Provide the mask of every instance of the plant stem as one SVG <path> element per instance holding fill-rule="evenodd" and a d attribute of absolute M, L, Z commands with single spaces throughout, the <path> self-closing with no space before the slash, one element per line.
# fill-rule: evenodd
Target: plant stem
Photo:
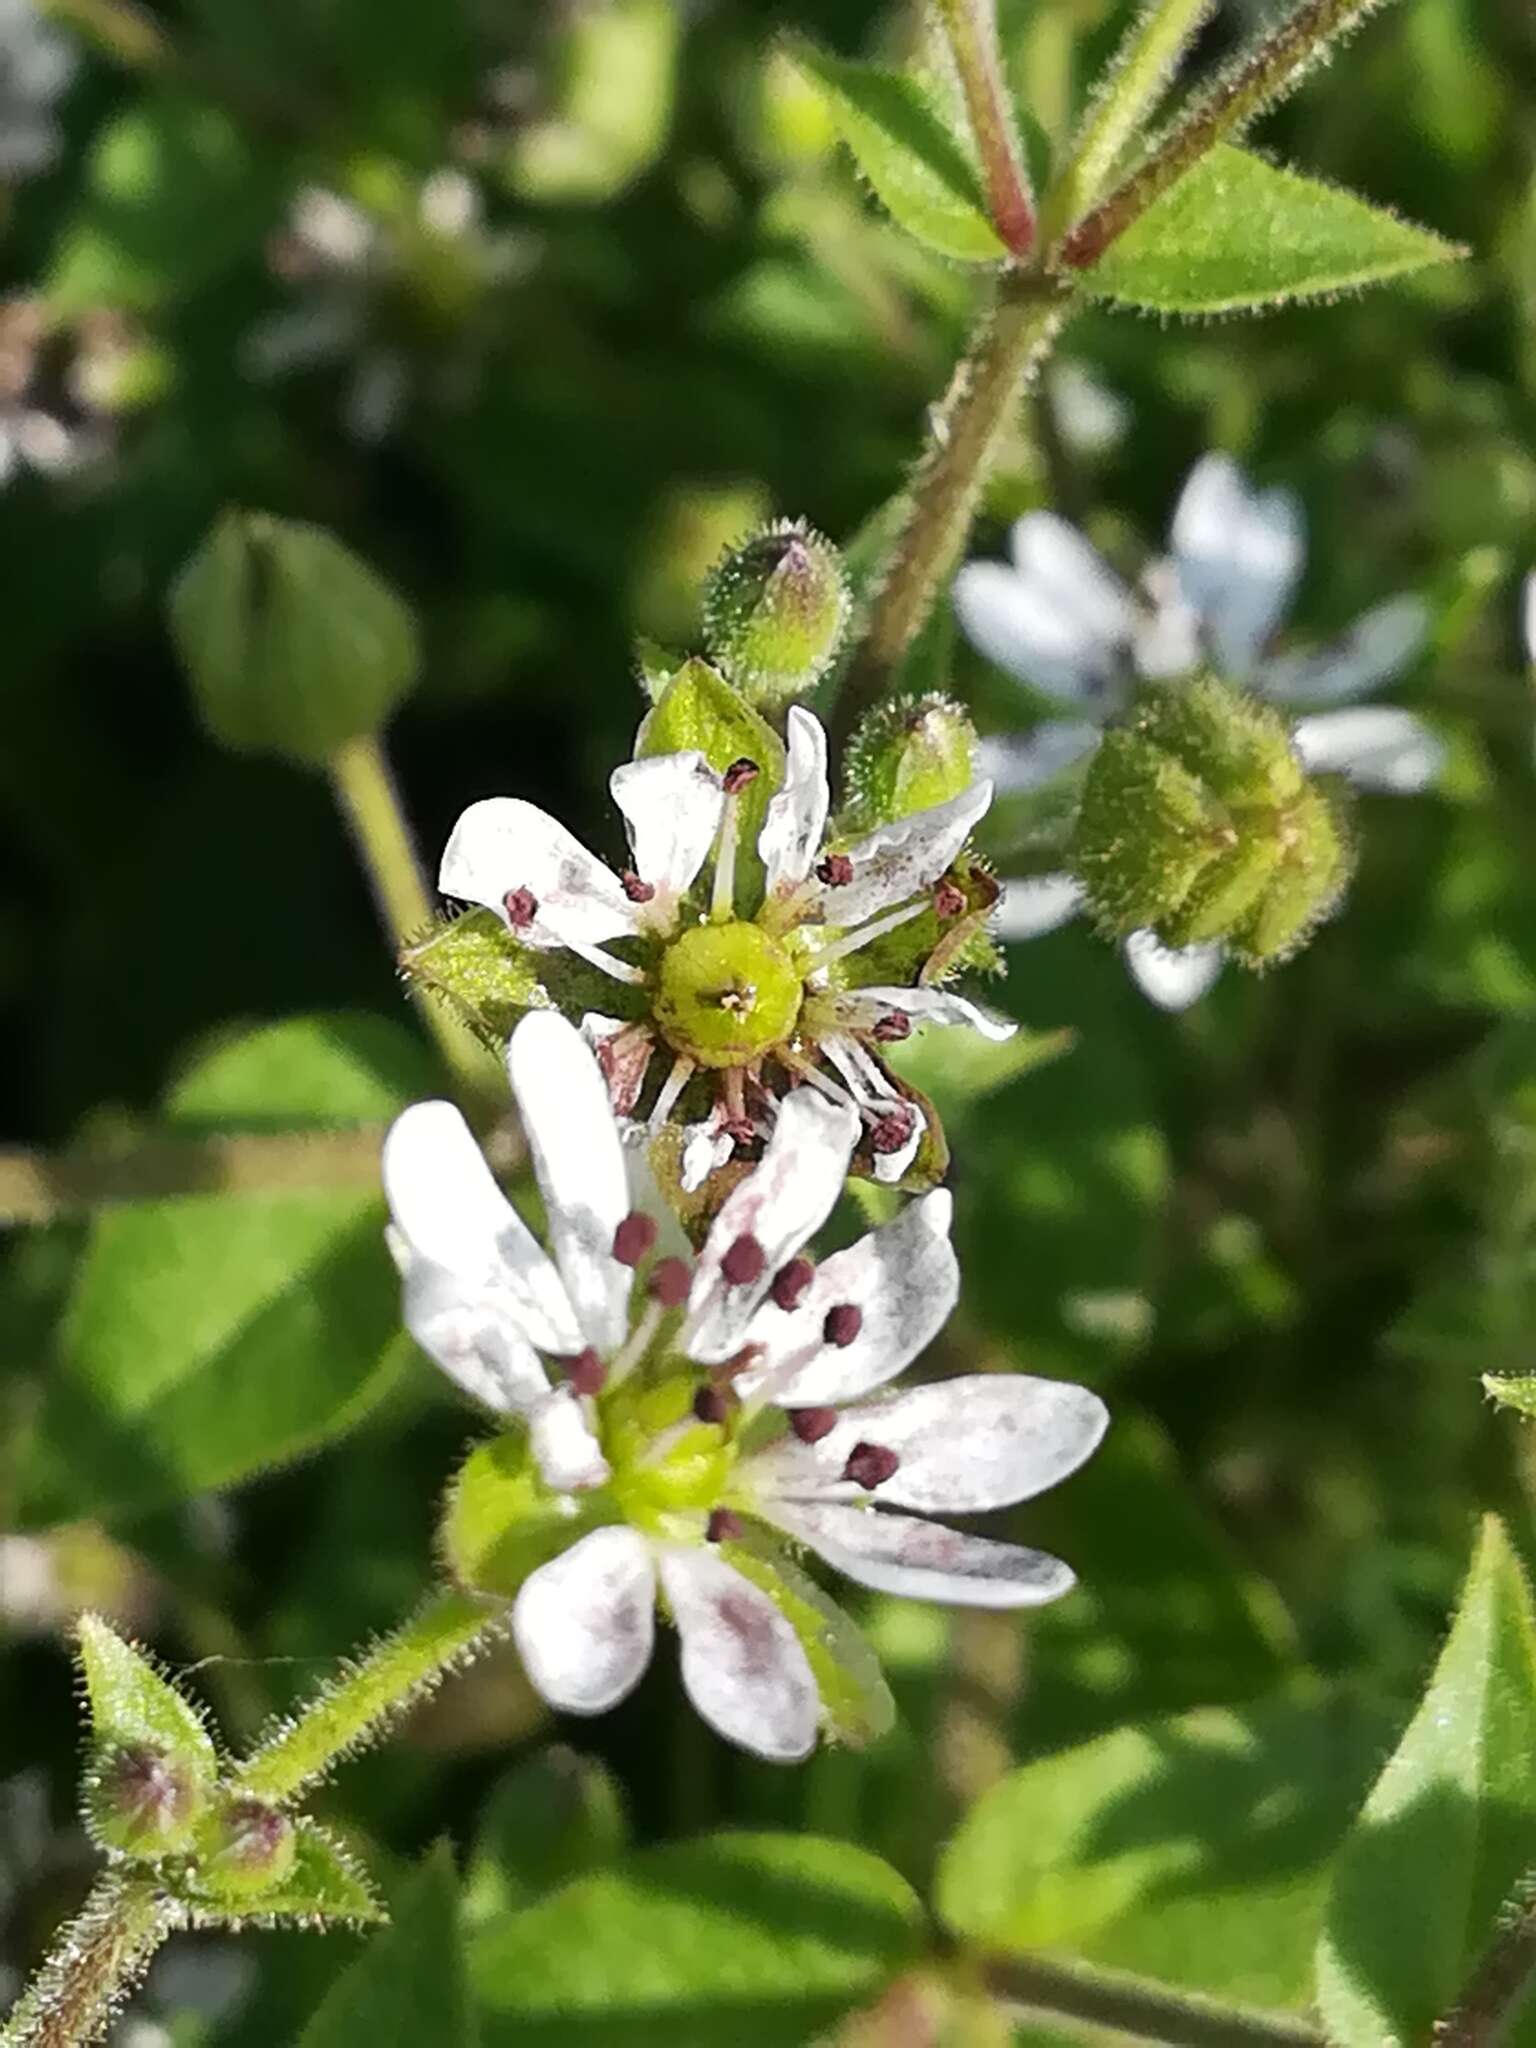
<path fill-rule="evenodd" d="M 1099 2028 L 1177 2048 L 1324 2048 L 1324 2036 L 1304 2017 L 1226 2005 L 1164 1984 L 1099 1970 L 1084 1964 L 1023 1957 L 987 1961 L 984 1977 L 992 1996 L 1005 2006 L 1029 2013 L 1065 2017 Z"/>
<path fill-rule="evenodd" d="M 1433 2036 L 1437 2048 L 1483 2048 L 1501 2038 L 1505 2027 L 1530 1989 L 1536 1968 L 1536 1897 L 1529 1897 L 1507 1924 L 1502 1927 L 1457 2000 L 1435 2026 Z"/>
<path fill-rule="evenodd" d="M 400 1713 L 436 1687 L 454 1669 L 468 1662 L 483 1639 L 501 1627 L 507 1610 L 504 1602 L 447 1588 L 431 1597 L 413 1618 L 358 1659 L 344 1661 L 339 1674 L 291 1719 L 284 1719 L 232 1775 L 234 1788 L 259 1799 L 282 1804 L 327 1773 L 336 1762 L 367 1744 Z"/>
<path fill-rule="evenodd" d="M 841 747 L 859 715 L 880 697 L 929 613 L 937 589 L 963 549 L 988 468 L 1019 392 L 1043 359 L 1066 317 L 1071 299 L 1058 283 L 1033 273 L 1009 271 L 1001 278 L 995 303 L 984 316 L 931 423 L 928 440 L 910 488 L 904 524 L 893 543 L 832 717 L 834 739 Z"/>
<path fill-rule="evenodd" d="M 1011 115 L 1004 92 L 997 32 L 995 0 L 934 0 L 961 84 L 983 174 L 991 223 L 1008 249 L 1021 258 L 1028 253 L 1035 239 L 1035 217 Z"/>
<path fill-rule="evenodd" d="M 264 1192 L 306 1189 L 376 1190 L 383 1126 L 362 1126 L 352 1130 L 150 1137 L 123 1151 L 49 1154 L 21 1148 L 0 1148 L 0 1225 L 41 1224 L 110 1205 L 213 1193 Z"/>
<path fill-rule="evenodd" d="M 182 1920 L 182 1908 L 160 1894 L 150 1881 L 108 1877 L 97 1883 L 78 1916 L 59 1933 L 50 1956 L 0 2031 L 0 2048 L 78 2048 L 97 2040 L 166 1937 Z"/>
<path fill-rule="evenodd" d="M 1087 268 L 1200 158 L 1225 137 L 1238 132 L 1299 82 L 1329 43 L 1360 22 L 1384 0 L 1303 0 L 1292 14 L 1189 108 L 1169 135 L 1121 186 L 1065 236 L 1060 249 L 1061 259 L 1074 268 Z"/>
<path fill-rule="evenodd" d="M 1210 11 L 1214 0 L 1158 0 L 1129 30 L 1098 91 L 1070 160 L 1042 209 L 1042 234 L 1051 243 L 1093 204 L 1166 83 L 1181 52 Z"/>
<path fill-rule="evenodd" d="M 158 70 L 167 67 L 174 57 L 171 45 L 161 25 L 131 0 L 41 0 L 41 12 L 83 35 L 117 61 L 135 70 Z"/>
<path fill-rule="evenodd" d="M 367 873 L 383 923 L 396 952 L 421 936 L 433 918 L 433 907 L 381 740 L 374 733 L 346 742 L 330 760 L 330 774 L 335 795 Z M 418 1006 L 451 1075 L 473 1101 L 498 1100 L 503 1092 L 495 1086 L 494 1064 L 463 1021 L 424 992 L 417 992 Z"/>

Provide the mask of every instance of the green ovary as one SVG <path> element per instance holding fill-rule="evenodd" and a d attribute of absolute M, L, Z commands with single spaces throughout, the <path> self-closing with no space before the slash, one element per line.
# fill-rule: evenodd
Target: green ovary
<path fill-rule="evenodd" d="M 707 1067 L 724 1068 L 747 1064 L 788 1037 L 796 1024 L 802 1000 L 802 980 L 783 947 L 759 926 L 741 921 L 718 925 L 702 925 L 686 931 L 667 948 L 660 963 L 655 1009 L 656 1025 L 674 1050 Z"/>

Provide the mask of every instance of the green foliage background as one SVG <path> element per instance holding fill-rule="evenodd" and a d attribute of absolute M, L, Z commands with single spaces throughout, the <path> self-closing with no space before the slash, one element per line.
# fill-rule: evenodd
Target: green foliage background
<path fill-rule="evenodd" d="M 0 1780 L 42 1772 L 52 1824 L 34 1861 L 0 1828 L 0 1959 L 24 1969 L 83 1883 L 84 1846 L 69 1833 L 78 1742 L 60 1613 L 89 1601 L 185 1665 L 233 1739 L 291 1701 L 361 1635 L 399 1620 L 425 1583 L 437 1497 L 474 1424 L 400 1334 L 370 1164 L 382 1121 L 437 1081 L 322 777 L 217 747 L 195 723 L 165 622 L 174 577 L 222 508 L 237 504 L 326 525 L 406 597 L 420 627 L 421 670 L 389 745 L 428 858 L 468 800 L 516 791 L 616 852 L 604 785 L 641 715 L 633 642 L 689 643 L 696 581 L 720 545 L 762 512 L 802 513 L 844 540 L 896 489 L 967 326 L 975 280 L 901 240 L 859 191 L 814 102 L 767 53 L 786 27 L 850 56 L 903 48 L 900 9 L 629 0 L 578 8 L 191 0 L 152 11 L 176 54 L 157 74 L 83 48 L 57 165 L 14 191 L 0 243 L 6 290 L 131 312 L 148 356 L 112 460 L 63 482 L 22 474 L 0 492 L 5 641 L 0 673 L 0 1128 L 48 1156 L 56 1219 L 0 1236 L 0 1520 L 43 1545 L 0 1544 Z M 1236 325 L 1082 316 L 989 488 L 980 546 L 1029 505 L 1056 505 L 1134 572 L 1196 455 L 1216 445 L 1304 497 L 1312 541 L 1296 626 L 1317 638 L 1401 588 L 1435 606 L 1434 649 L 1401 693 L 1450 738 L 1453 767 L 1433 796 L 1362 804 L 1363 869 L 1343 914 L 1296 964 L 1259 981 L 1233 974 L 1186 1020 L 1155 1013 L 1083 929 L 1014 949 L 1002 1002 L 1071 1049 L 1027 1071 L 930 1046 L 922 1079 L 948 1104 L 966 1295 L 953 1346 L 1104 1387 L 1119 1420 L 1104 1453 L 1061 1493 L 1008 1519 L 1076 1564 L 1083 1590 L 1024 1625 L 866 1603 L 905 1716 L 887 1744 L 783 1774 L 727 1754 L 689 1716 L 667 1656 L 615 1717 L 554 1730 L 506 1657 L 478 1667 L 323 1795 L 323 1817 L 381 1868 L 400 1915 L 376 1950 L 289 1933 L 251 1938 L 255 1968 L 213 2029 L 151 1980 L 178 2043 L 376 2038 L 523 2043 L 809 2041 L 930 1950 L 932 1901 L 961 1938 L 1074 1954 L 1267 2006 L 1304 2003 L 1329 1860 L 1434 1662 L 1483 1508 L 1531 1554 L 1529 1439 L 1484 1401 L 1479 1375 L 1536 1371 L 1536 852 L 1531 699 L 1513 594 L 1536 549 L 1536 28 L 1524 0 L 1402 0 L 1261 130 L 1259 142 L 1471 246 L 1471 261 L 1366 295 Z M 480 290 L 424 266 L 369 314 L 411 373 L 407 401 L 381 441 L 347 431 L 348 362 L 263 382 L 251 374 L 251 331 L 296 299 L 270 258 L 294 192 L 317 183 L 393 200 L 467 143 L 506 273 Z M 173 1139 L 354 1132 L 341 1179 L 126 1201 L 83 1215 L 75 1166 Z M 1003 10 L 1010 72 L 1049 150 L 1129 12 L 1111 0 L 1035 0 Z M 1021 720 L 1020 697 L 956 645 L 951 682 L 993 730 Z M 1225 0 L 1193 61 L 1216 64 L 1262 7 Z M 1125 408 L 1107 441 L 1074 427 L 1086 372 Z M 427 1967 L 443 1990 L 415 2021 L 402 2001 Z"/>

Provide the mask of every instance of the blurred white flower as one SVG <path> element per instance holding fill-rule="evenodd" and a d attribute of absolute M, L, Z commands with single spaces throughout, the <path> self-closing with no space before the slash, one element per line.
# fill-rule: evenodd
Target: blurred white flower
<path fill-rule="evenodd" d="M 1428 788 L 1444 765 L 1444 744 L 1420 718 L 1401 707 L 1355 702 L 1412 662 L 1428 635 L 1428 609 L 1418 597 L 1399 596 L 1367 611 L 1332 645 L 1304 655 L 1269 651 L 1300 577 L 1304 555 L 1304 515 L 1291 492 L 1254 489 L 1231 458 L 1212 454 L 1194 466 L 1174 511 L 1168 555 L 1149 564 L 1136 591 L 1127 587 L 1077 529 L 1049 512 L 1030 513 L 1012 529 L 1012 564 L 972 561 L 959 572 L 953 595 L 959 623 L 978 651 L 1071 715 L 1047 720 L 1021 738 L 984 740 L 980 760 L 1005 795 L 1038 789 L 1089 758 L 1104 726 L 1126 711 L 1138 681 L 1168 679 L 1205 667 L 1290 711 L 1297 711 L 1291 738 L 1304 767 L 1344 775 L 1359 788 L 1407 795 Z M 1126 944 L 1127 965 L 1143 991 L 1163 1008 L 1183 1008 L 1207 991 L 1221 970 L 1220 945 L 1166 949 L 1149 933 L 1136 933 Z M 995 931 L 1004 941 L 1028 938 L 1057 927 L 1082 909 L 1082 892 L 1068 874 L 1007 883 Z"/>
<path fill-rule="evenodd" d="M 75 476 L 106 460 L 115 446 L 122 369 L 138 352 L 139 341 L 126 318 L 107 308 L 88 310 L 63 327 L 54 326 L 40 298 L 20 296 L 0 302 L 0 488 L 27 469 L 51 478 Z"/>
<path fill-rule="evenodd" d="M 951 1530 L 923 1517 L 974 1513 L 1028 1499 L 1076 1469 L 1097 1445 L 1107 1418 L 1097 1397 L 1076 1386 L 999 1373 L 882 1393 L 943 1326 L 959 1293 L 947 1193 L 934 1192 L 820 1265 L 803 1254 L 841 1192 L 859 1126 L 855 1113 L 802 1086 L 786 1099 L 762 1160 L 725 1201 L 695 1262 L 672 1247 L 667 1222 L 631 1205 L 621 1136 L 596 1062 L 574 1028 L 551 1012 L 534 1012 L 513 1032 L 508 1065 L 544 1199 L 553 1257 L 547 1256 L 497 1188 L 459 1112 L 445 1103 L 421 1103 L 399 1117 L 385 1144 L 384 1175 L 410 1330 L 450 1377 L 496 1412 L 526 1425 L 548 1512 L 569 1522 L 570 1544 L 521 1584 L 512 1626 L 529 1678 L 553 1706 L 588 1715 L 611 1708 L 636 1686 L 652 1655 L 658 1588 L 681 1637 L 683 1683 L 701 1716 L 724 1737 L 769 1760 L 794 1761 L 812 1749 L 824 1708 L 806 1648 L 773 1588 L 775 1544 L 804 1545 L 857 1583 L 912 1597 L 991 1607 L 1024 1607 L 1060 1596 L 1074 1583 L 1069 1568 L 1045 1554 Z"/>
<path fill-rule="evenodd" d="M 59 156 L 63 137 L 53 110 L 74 74 L 76 59 L 70 43 L 43 18 L 34 0 L 0 0 L 0 179 L 19 181 L 47 169 Z"/>

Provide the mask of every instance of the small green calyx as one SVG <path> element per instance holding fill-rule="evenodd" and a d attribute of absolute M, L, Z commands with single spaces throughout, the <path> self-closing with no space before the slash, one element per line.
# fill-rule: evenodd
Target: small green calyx
<path fill-rule="evenodd" d="M 667 947 L 660 962 L 654 1010 L 656 1025 L 674 1050 L 708 1068 L 727 1068 L 750 1063 L 787 1038 L 795 1026 L 802 1002 L 802 981 L 785 948 L 758 925 L 735 921 L 719 925 L 700 925 L 685 931 Z"/>
<path fill-rule="evenodd" d="M 977 736 L 970 718 L 959 705 L 937 693 L 921 697 L 900 699 L 879 706 L 861 722 L 848 748 L 847 783 L 853 797 L 849 828 L 862 831 L 949 801 L 967 788 L 973 779 Z"/>
<path fill-rule="evenodd" d="M 1221 940 L 1239 962 L 1259 969 L 1295 951 L 1338 901 L 1352 870 L 1352 850 L 1341 803 L 1327 788 L 1306 779 L 1284 720 L 1273 709 L 1212 676 L 1144 689 L 1125 724 L 1107 732 L 1087 773 L 1071 847 L 1072 862 L 1101 928 L 1116 937 L 1147 927 L 1171 947 Z"/>
<path fill-rule="evenodd" d="M 103 1847 L 135 1859 L 155 1860 L 188 1848 L 205 1804 L 204 1788 L 197 1774 L 181 1759 L 150 1745 L 127 1744 L 113 1747 L 93 1763 L 87 1779 L 85 1798 L 87 1824 L 92 1835 Z"/>
<path fill-rule="evenodd" d="M 753 702 L 776 704 L 812 688 L 837 656 L 849 614 L 850 598 L 840 554 L 834 545 L 803 522 L 780 522 L 728 551 L 706 581 L 704 596 L 705 641 L 708 652 L 738 689 Z"/>
<path fill-rule="evenodd" d="M 198 1830 L 197 1887 L 216 1898 L 234 1901 L 249 1900 L 277 1886 L 292 1873 L 296 1854 L 295 1826 L 286 1814 L 265 1802 L 247 1796 L 224 1799 Z"/>

